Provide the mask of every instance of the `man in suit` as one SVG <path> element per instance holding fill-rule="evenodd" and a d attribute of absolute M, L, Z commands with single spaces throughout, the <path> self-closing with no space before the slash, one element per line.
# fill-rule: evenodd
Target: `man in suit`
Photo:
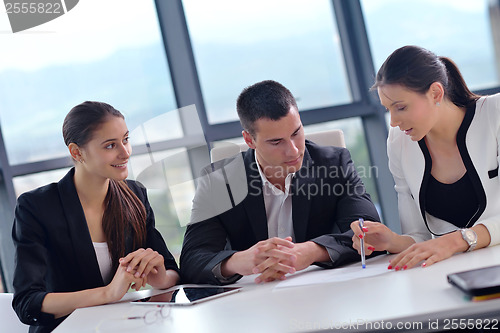
<path fill-rule="evenodd" d="M 190 223 L 187 228 L 180 260 L 181 275 L 185 283 L 201 283 L 222 284 L 233 283 L 244 275 L 259 274 L 255 279 L 256 283 L 284 279 L 286 274 L 302 270 L 313 264 L 331 268 L 361 259 L 352 246 L 352 233 L 349 223 L 360 218 L 372 221 L 379 221 L 379 216 L 356 172 L 347 149 L 338 147 L 321 147 L 305 139 L 303 128 L 295 99 L 288 89 L 274 81 L 262 81 L 244 89 L 237 101 L 237 110 L 243 129 L 242 135 L 250 149 L 237 156 L 214 163 L 203 170 L 195 195 Z"/>

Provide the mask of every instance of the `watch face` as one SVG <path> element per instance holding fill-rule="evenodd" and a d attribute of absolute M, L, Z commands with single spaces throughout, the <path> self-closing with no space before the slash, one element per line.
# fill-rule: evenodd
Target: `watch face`
<path fill-rule="evenodd" d="M 469 229 L 468 228 L 465 232 L 465 234 L 466 238 L 470 241 L 475 241 L 476 237 L 476 235 L 474 231 Z"/>

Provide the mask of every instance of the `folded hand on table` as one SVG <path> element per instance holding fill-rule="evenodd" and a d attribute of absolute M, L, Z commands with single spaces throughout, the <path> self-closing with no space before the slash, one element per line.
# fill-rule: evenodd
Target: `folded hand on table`
<path fill-rule="evenodd" d="M 120 266 L 125 267 L 127 272 L 133 274 L 135 278 L 142 278 L 146 282 L 155 287 L 160 288 L 167 288 L 174 284 L 176 281 L 170 282 L 171 278 L 167 278 L 167 273 L 164 262 L 164 257 L 156 251 L 155 251 L 150 248 L 145 249 L 141 248 L 120 259 Z"/>

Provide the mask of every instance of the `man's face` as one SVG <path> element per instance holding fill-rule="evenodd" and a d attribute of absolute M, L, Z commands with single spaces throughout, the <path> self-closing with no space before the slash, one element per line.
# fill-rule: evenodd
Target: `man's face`
<path fill-rule="evenodd" d="M 258 161 L 268 180 L 285 178 L 288 173 L 292 173 L 297 171 L 301 168 L 303 160 L 305 147 L 305 140 L 303 128 L 298 111 L 295 107 L 291 106 L 288 114 L 278 120 L 272 120 L 268 118 L 264 118 L 258 119 L 254 124 L 256 135 L 252 136 L 244 130 L 243 135 L 249 147 L 255 149 Z"/>

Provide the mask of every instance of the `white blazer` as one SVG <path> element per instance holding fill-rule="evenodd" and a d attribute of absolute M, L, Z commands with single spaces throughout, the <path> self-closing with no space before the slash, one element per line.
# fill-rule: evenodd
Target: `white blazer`
<path fill-rule="evenodd" d="M 472 179 L 479 205 L 478 210 L 466 227 L 482 223 L 489 231 L 491 238 L 490 246 L 500 243 L 500 178 L 498 174 L 500 145 L 500 94 L 481 97 L 474 106 L 467 108 L 466 114 L 457 135 L 457 144 L 465 166 Z M 391 128 L 387 142 L 389 163 L 389 167 L 395 181 L 395 189 L 398 194 L 398 209 L 403 234 L 410 236 L 417 242 L 429 239 L 434 235 L 440 235 L 458 229 L 454 225 L 425 213 L 425 192 L 431 169 L 431 158 L 424 141 L 414 142 L 398 128 Z"/>

